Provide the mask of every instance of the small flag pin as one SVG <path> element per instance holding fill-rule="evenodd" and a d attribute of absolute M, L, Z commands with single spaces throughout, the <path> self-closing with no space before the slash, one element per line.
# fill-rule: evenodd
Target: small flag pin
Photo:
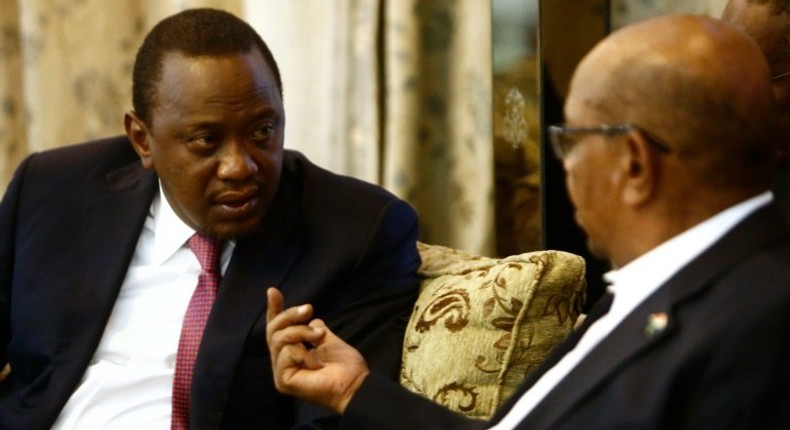
<path fill-rule="evenodd" d="M 650 338 L 654 337 L 662 332 L 667 327 L 668 323 L 668 315 L 663 312 L 656 312 L 658 313 L 653 313 L 648 316 L 647 324 L 645 328 L 645 334 Z"/>

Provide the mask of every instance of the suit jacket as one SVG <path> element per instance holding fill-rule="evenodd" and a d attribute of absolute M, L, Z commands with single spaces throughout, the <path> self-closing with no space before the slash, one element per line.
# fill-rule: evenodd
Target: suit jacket
<path fill-rule="evenodd" d="M 790 167 L 785 167 L 777 170 L 775 178 L 775 182 L 773 190 L 777 203 L 783 211 L 786 217 L 790 220 Z"/>
<path fill-rule="evenodd" d="M 417 293 L 416 270 L 420 263 L 415 244 L 418 226 L 415 213 L 407 204 L 378 187 L 315 167 L 298 153 L 286 150 L 280 188 L 259 231 L 238 240 L 211 313 L 197 359 L 190 406 L 192 429 L 243 428 L 286 429 L 316 419 L 316 425 L 332 423 L 327 411 L 281 396 L 274 389 L 265 337 L 266 287 L 277 286 L 285 293 L 286 305 L 314 303 L 316 314 L 362 351 L 372 365 L 394 378 L 398 373 L 403 331 Z M 125 136 L 33 154 L 21 164 L 0 205 L 0 366 L 9 361 L 13 372 L 0 384 L 0 429 L 48 429 L 82 378 L 98 344 L 124 278 L 158 183 L 155 173 L 143 169 Z"/>
<path fill-rule="evenodd" d="M 682 269 L 642 303 L 597 347 L 518 425 L 518 429 L 761 429 L 789 428 L 790 422 L 790 284 L 790 228 L 774 203 L 751 215 Z M 342 420 L 341 427 L 352 429 L 466 429 L 487 428 L 489 424 L 466 420 L 423 399 L 419 399 L 374 375 L 367 380 L 352 400 Z M 494 417 L 492 423 L 498 422 L 545 369 L 539 369 Z M 396 425 L 388 425 L 393 419 L 392 405 L 411 411 Z M 666 325 L 648 323 L 663 313 L 667 316 Z"/>

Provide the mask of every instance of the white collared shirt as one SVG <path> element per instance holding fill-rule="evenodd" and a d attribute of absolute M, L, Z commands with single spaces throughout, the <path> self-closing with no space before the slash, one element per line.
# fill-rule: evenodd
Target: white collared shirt
<path fill-rule="evenodd" d="M 591 325 L 574 348 L 567 353 L 557 364 L 546 372 L 518 401 L 502 420 L 489 430 L 510 430 L 524 420 L 533 409 L 607 336 L 640 304 L 683 267 L 708 248 L 748 215 L 771 202 L 773 198 L 772 192 L 766 192 L 729 208 L 661 244 L 618 270 L 614 270 L 605 274 L 604 278 L 612 284 L 607 290 L 615 295 L 609 312 Z"/>
<path fill-rule="evenodd" d="M 172 385 L 175 360 L 183 318 L 196 285 L 201 268 L 198 260 L 185 243 L 195 232 L 177 216 L 161 191 L 153 201 L 135 250 L 132 261 L 99 345 L 81 383 L 63 409 L 53 428 L 60 430 L 74 429 L 83 430 L 170 429 Z M 234 242 L 228 242 L 223 250 L 222 272 L 227 268 L 234 246 Z"/>

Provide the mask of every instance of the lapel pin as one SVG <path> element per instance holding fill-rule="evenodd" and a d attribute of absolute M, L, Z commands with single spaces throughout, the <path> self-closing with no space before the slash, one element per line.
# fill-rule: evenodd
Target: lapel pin
<path fill-rule="evenodd" d="M 668 315 L 663 312 L 657 312 L 649 315 L 645 329 L 645 333 L 648 338 L 652 338 L 660 334 L 667 327 L 668 321 Z"/>

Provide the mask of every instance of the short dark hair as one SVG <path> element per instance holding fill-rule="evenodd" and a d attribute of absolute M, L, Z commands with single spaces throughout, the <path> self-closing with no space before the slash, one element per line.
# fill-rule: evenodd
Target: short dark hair
<path fill-rule="evenodd" d="M 253 48 L 259 49 L 271 71 L 281 98 L 283 93 L 281 78 L 277 63 L 268 47 L 257 32 L 247 23 L 234 15 L 222 10 L 208 8 L 186 9 L 162 20 L 148 33 L 137 53 L 134 64 L 132 82 L 132 101 L 134 109 L 141 120 L 150 125 L 152 107 L 156 104 L 157 85 L 161 79 L 163 60 L 168 53 L 177 52 L 189 57 L 216 56 L 248 52 Z"/>

